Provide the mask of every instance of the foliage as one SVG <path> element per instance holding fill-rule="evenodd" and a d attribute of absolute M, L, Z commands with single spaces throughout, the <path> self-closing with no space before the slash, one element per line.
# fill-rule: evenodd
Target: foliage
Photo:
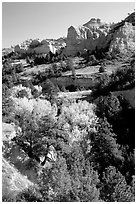
<path fill-rule="evenodd" d="M 96 132 L 95 127 L 98 119 L 96 116 L 94 112 L 95 108 L 95 105 L 91 104 L 86 101 L 80 101 L 77 103 L 78 102 L 67 103 L 67 102 L 63 104 L 61 110 L 61 114 L 59 115 L 58 124 L 60 128 L 68 133 L 69 135 L 70 142 L 82 140 L 88 133 L 90 131 Z"/>
<path fill-rule="evenodd" d="M 129 89 L 134 87 L 135 85 L 135 69 L 130 66 L 126 67 L 117 69 L 118 70 L 114 72 L 109 76 L 106 74 L 102 74 L 104 75 L 100 76 L 98 83 L 97 82 L 93 88 L 93 94 L 96 98 L 96 96 L 105 95 L 109 93 L 109 92 L 121 90 Z"/>
<path fill-rule="evenodd" d="M 4 83 L 2 86 L 2 118 L 4 122 L 9 122 L 7 123 L 13 122 L 14 114 L 14 103 L 12 99 L 10 98 L 10 94 L 11 94 L 10 90 Z"/>
<path fill-rule="evenodd" d="M 113 93 L 108 94 L 110 95 L 105 96 L 101 96 L 97 98 L 94 102 L 95 102 L 97 106 L 96 113 L 98 117 L 106 117 L 109 123 L 113 126 L 113 130 L 117 136 L 117 142 L 120 144 L 127 144 L 132 149 L 130 150 L 134 149 L 135 145 L 134 146 L 135 142 L 135 112 L 134 108 L 131 107 L 129 103 L 124 97 L 123 95 L 119 95 L 117 98 Z"/>
<path fill-rule="evenodd" d="M 22 63 L 19 64 L 15 65 L 14 66 L 15 72 L 18 73 L 25 71 L 24 70 Z"/>
<path fill-rule="evenodd" d="M 101 193 L 100 198 L 107 202 L 134 202 L 135 200 L 135 196 L 132 190 L 131 186 L 127 185 L 127 184 L 124 177 L 119 171 L 117 171 L 115 167 L 111 166 L 105 170 L 103 177 Z"/>
<path fill-rule="evenodd" d="M 106 117 L 108 120 L 109 122 L 110 120 L 111 119 L 115 117 L 117 117 L 117 116 L 121 110 L 121 105 L 117 97 L 116 96 L 115 97 L 113 93 L 109 93 L 109 95 L 105 96 L 101 96 L 96 99 L 95 101 L 97 105 L 97 109 L 96 111 L 98 116 L 101 117 Z"/>
<path fill-rule="evenodd" d="M 72 72 L 72 77 L 76 78 L 75 68 L 73 62 L 73 60 L 70 56 L 67 61 L 67 70 L 73 71 Z"/>
<path fill-rule="evenodd" d="M 97 126 L 97 132 L 93 133 L 91 132 L 89 136 L 89 141 L 87 155 L 89 157 L 90 161 L 94 162 L 95 167 L 101 174 L 103 170 L 110 165 L 114 165 L 114 166 L 118 167 L 123 163 L 124 159 L 122 156 L 121 152 L 117 143 L 116 142 L 116 136 L 113 132 L 112 128 L 106 119 L 99 119 Z"/>
<path fill-rule="evenodd" d="M 18 134 L 14 140 L 16 143 L 16 144 L 20 146 L 31 159 L 35 159 L 36 161 L 40 162 L 40 161 L 39 157 L 45 153 L 46 152 L 47 144 L 47 137 L 45 136 L 44 138 L 43 133 L 47 131 L 42 129 L 40 131 L 40 127 L 37 125 L 41 122 L 38 121 L 38 118 L 35 117 L 29 113 L 27 113 L 21 116 L 19 120 L 21 129 L 22 129 L 22 132 Z M 45 124 L 45 126 L 47 125 L 49 124 Z M 42 132 L 43 130 L 44 132 Z"/>
<path fill-rule="evenodd" d="M 42 201 L 42 197 L 40 193 L 36 187 L 31 187 L 28 189 L 23 191 L 17 195 L 14 201 L 15 202 L 40 202 Z"/>
<path fill-rule="evenodd" d="M 74 201 L 87 202 L 95 202 L 99 201 L 99 191 L 97 188 L 98 182 L 99 184 L 98 173 L 95 171 L 94 171 L 91 165 L 88 160 L 84 157 L 84 153 L 82 149 L 81 144 L 75 143 L 73 146 L 71 153 L 66 157 L 67 165 L 69 172 L 71 176 L 72 186 L 73 192 L 76 198 L 75 198 L 76 200 Z"/>
<path fill-rule="evenodd" d="M 29 99 L 33 98 L 31 93 L 31 89 L 28 87 L 21 86 L 23 85 L 21 84 L 17 86 L 15 86 L 11 89 L 11 93 L 12 97 L 17 98 L 24 98 L 25 97 Z"/>
<path fill-rule="evenodd" d="M 130 182 L 131 184 L 132 178 L 135 174 L 135 150 L 132 151 L 130 150 L 128 145 L 122 145 L 121 149 L 122 153 L 122 155 L 124 158 L 124 162 L 120 170 L 120 171 L 125 177 L 126 181 L 129 185 Z"/>
<path fill-rule="evenodd" d="M 102 64 L 100 68 L 99 69 L 100 74 L 101 73 L 105 72 L 105 68 Z"/>
<path fill-rule="evenodd" d="M 41 84 L 42 88 L 42 92 L 46 97 L 47 99 L 51 101 L 51 100 L 55 100 L 54 99 L 57 94 L 58 90 L 56 86 L 48 79 Z"/>
<path fill-rule="evenodd" d="M 111 76 L 111 80 L 110 85 L 113 90 L 116 87 L 120 89 L 125 88 L 123 87 L 128 86 L 128 88 L 130 84 L 130 86 L 134 86 L 135 84 L 135 70 L 131 67 L 126 67 L 119 69 L 114 73 Z"/>
<path fill-rule="evenodd" d="M 12 66 L 11 65 L 7 60 L 3 65 L 2 72 L 2 84 L 4 84 L 9 88 L 10 88 L 19 83 L 20 81 L 18 76 L 14 67 Z"/>
<path fill-rule="evenodd" d="M 135 165 L 134 150 L 135 146 L 134 137 L 134 111 L 124 97 L 120 96 L 116 97 L 110 91 L 128 88 L 134 86 L 135 82 L 134 73 L 134 66 L 123 68 L 118 70 L 110 76 L 103 74 L 99 77 L 93 91 L 93 97 L 99 97 L 94 100 L 95 105 L 86 101 L 64 100 L 57 101 L 57 92 L 60 90 L 47 78 L 60 76 L 64 70 L 72 70 L 75 77 L 74 66 L 71 59 L 57 63 L 53 63 L 45 73 L 39 73 L 34 78 L 33 84 L 27 81 L 25 85 L 18 85 L 19 82 L 17 73 L 20 69 L 13 67 L 6 60 L 3 64 L 2 76 L 3 84 L 2 103 L 3 113 L 3 120 L 9 123 L 13 122 L 20 128 L 12 142 L 5 147 L 4 156 L 9 154 L 13 156 L 12 151 L 16 145 L 19 147 L 24 156 L 20 163 L 25 166 L 25 159 L 31 161 L 28 165 L 30 169 L 36 169 L 36 179 L 37 187 L 32 188 L 21 192 L 14 198 L 9 199 L 3 198 L 3 201 L 28 202 L 90 202 L 105 201 L 109 202 L 134 201 L 135 186 L 133 178 L 135 174 Z M 35 59 L 35 63 L 48 62 L 58 61 L 60 57 L 49 53 L 47 57 L 41 58 L 39 62 Z M 56 154 L 56 160 L 47 160 L 48 151 L 52 145 Z M 79 87 L 69 87 L 75 90 Z M 38 97 L 43 94 L 44 99 Z M 41 86 L 33 86 L 41 83 Z M 12 162 L 16 165 L 16 162 Z"/>
<path fill-rule="evenodd" d="M 87 201 L 98 201 L 99 196 L 99 192 L 96 187 L 99 181 L 96 173 L 89 164 L 90 163 L 85 162 L 85 160 L 81 151 L 76 151 L 81 149 L 77 146 L 72 150 L 69 156 L 69 157 L 64 158 L 60 155 L 58 158 L 57 162 L 55 163 L 53 168 L 49 170 L 44 169 L 39 179 L 40 191 L 42 195 L 43 201 L 54 201 L 58 202 L 62 201 L 66 202 Z"/>

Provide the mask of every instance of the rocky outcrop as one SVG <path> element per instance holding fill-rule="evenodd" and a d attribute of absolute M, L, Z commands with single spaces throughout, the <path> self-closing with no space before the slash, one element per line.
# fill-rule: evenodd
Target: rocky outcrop
<path fill-rule="evenodd" d="M 67 38 L 60 38 L 56 40 L 54 39 L 48 39 L 40 41 L 39 39 L 33 40 L 31 39 L 26 41 L 21 44 L 14 47 L 14 51 L 20 53 L 26 53 L 47 54 L 50 50 L 53 54 L 54 53 L 62 48 L 66 48 L 64 49 L 63 50 L 63 54 L 72 56 L 76 55 L 78 52 L 83 53 L 87 50 L 91 51 L 98 51 L 101 49 L 106 49 L 111 53 L 115 52 L 122 53 L 126 53 L 129 51 L 134 52 L 135 48 L 135 12 L 131 14 L 126 18 L 120 22 L 115 24 L 114 23 L 110 24 L 105 23 L 100 20 L 102 19 L 98 19 L 92 18 L 86 23 L 81 26 L 77 27 L 72 26 L 68 28 Z"/>
<path fill-rule="evenodd" d="M 80 26 L 76 28 L 72 26 L 68 28 L 68 32 L 66 42 L 66 47 L 64 51 L 66 55 L 75 55 L 79 52 L 84 52 L 84 50 L 94 51 L 97 50 L 109 48 L 108 49 L 109 52 L 117 52 L 124 53 L 130 51 L 134 51 L 135 47 L 135 14 L 133 13 L 124 20 L 119 23 L 115 24 L 107 24 L 103 22 L 99 19 L 92 18 L 91 20 L 82 26 Z"/>
<path fill-rule="evenodd" d="M 109 52 L 112 53 L 122 53 L 124 54 L 130 51 L 133 52 L 135 51 L 135 26 L 132 25 L 132 23 L 125 22 L 124 25 L 118 28 L 113 35 L 113 39 L 112 37 L 109 49 Z"/>
<path fill-rule="evenodd" d="M 80 26 L 77 28 L 76 28 L 72 26 L 68 29 L 68 31 L 66 43 L 66 47 L 65 51 L 67 55 L 74 55 L 78 53 L 79 52 L 84 52 L 84 50 L 88 50 L 92 51 L 96 49 L 100 49 L 100 48 L 105 46 L 106 42 L 106 37 L 109 31 L 110 27 L 108 25 L 101 23 L 101 21 L 97 19 L 95 23 L 92 18 L 90 21 L 82 26 Z"/>
<path fill-rule="evenodd" d="M 61 48 L 66 46 L 65 40 L 64 38 L 60 38 L 56 40 L 50 39 L 48 39 L 40 41 L 39 39 L 32 40 L 28 40 L 24 42 L 19 45 L 17 45 L 14 47 L 14 51 L 19 53 L 20 54 L 24 53 L 28 53 L 45 54 L 49 53 L 50 50 L 53 54 L 54 53 L 58 50 L 61 49 Z"/>

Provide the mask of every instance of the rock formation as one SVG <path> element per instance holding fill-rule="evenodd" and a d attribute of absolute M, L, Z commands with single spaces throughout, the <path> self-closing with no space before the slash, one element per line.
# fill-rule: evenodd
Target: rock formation
<path fill-rule="evenodd" d="M 14 51 L 20 53 L 26 53 L 47 54 L 50 50 L 53 54 L 54 53 L 59 50 L 63 47 L 64 48 L 63 53 L 68 56 L 72 56 L 77 55 L 78 52 L 83 53 L 87 50 L 92 51 L 103 49 L 106 49 L 111 53 L 115 52 L 126 53 L 129 51 L 133 51 L 134 53 L 135 47 L 135 12 L 131 14 L 126 18 L 120 22 L 115 24 L 114 23 L 110 24 L 105 23 L 100 20 L 102 19 L 99 19 L 91 18 L 91 20 L 81 26 L 77 27 L 77 28 L 72 26 L 68 28 L 67 38 L 60 38 L 56 40 L 54 39 L 48 39 L 40 41 L 39 39 L 33 40 L 31 39 L 26 41 L 21 44 L 14 47 Z"/>
<path fill-rule="evenodd" d="M 20 44 L 15 46 L 14 49 L 14 51 L 19 53 L 20 54 L 24 53 L 28 53 L 45 54 L 49 53 L 50 50 L 53 54 L 54 53 L 61 48 L 66 46 L 65 40 L 64 38 L 60 38 L 56 40 L 54 39 L 55 40 L 51 39 L 48 39 L 40 41 L 39 39 L 31 40 L 31 39 L 24 42 Z"/>
<path fill-rule="evenodd" d="M 78 51 L 83 52 L 84 50 L 84 49 L 92 51 L 99 48 L 103 47 L 106 42 L 106 37 L 110 29 L 110 26 L 106 24 L 102 23 L 100 19 L 93 19 L 93 17 L 90 21 L 82 26 L 80 26 L 77 28 L 76 28 L 72 26 L 69 29 L 68 27 L 68 31 L 66 43 L 66 47 L 65 51 L 67 55 L 73 55 L 77 54 Z"/>
<path fill-rule="evenodd" d="M 92 18 L 91 20 L 83 25 L 76 28 L 72 26 L 68 28 L 68 32 L 66 42 L 65 54 L 68 55 L 75 55 L 79 52 L 84 52 L 84 50 L 88 50 L 92 52 L 93 51 L 108 48 L 109 53 L 110 52 L 121 52 L 134 51 L 135 47 L 135 14 L 133 13 L 130 15 L 124 20 L 119 23 L 115 24 L 107 24 L 103 22 L 99 19 Z"/>
<path fill-rule="evenodd" d="M 122 26 L 114 33 L 113 38 L 111 41 L 109 49 L 110 52 L 123 53 L 125 53 L 129 51 L 134 51 L 135 49 L 135 26 L 134 26 L 130 23 L 124 22 L 126 23 Z"/>

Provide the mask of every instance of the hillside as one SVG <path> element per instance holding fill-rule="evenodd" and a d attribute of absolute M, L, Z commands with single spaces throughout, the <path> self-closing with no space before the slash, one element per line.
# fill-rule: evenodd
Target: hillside
<path fill-rule="evenodd" d="M 120 22 L 114 24 L 103 22 L 98 18 L 92 18 L 81 26 L 76 27 L 72 26 L 68 28 L 67 38 L 51 39 L 33 39 L 27 40 L 20 44 L 15 46 L 13 52 L 2 55 L 2 158 L 2 198 L 3 202 L 114 202 L 135 202 L 135 14 L 133 13 Z"/>

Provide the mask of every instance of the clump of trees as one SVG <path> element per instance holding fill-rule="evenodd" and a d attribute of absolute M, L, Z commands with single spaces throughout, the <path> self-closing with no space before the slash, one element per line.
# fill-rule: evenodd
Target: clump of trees
<path fill-rule="evenodd" d="M 102 75 L 96 84 L 91 88 L 93 88 L 94 96 L 105 95 L 109 93 L 111 91 L 115 91 L 124 90 L 132 88 L 136 87 L 135 86 L 135 69 L 133 67 L 129 66 L 127 67 L 125 67 L 118 69 L 109 76 L 106 74 Z"/>
<path fill-rule="evenodd" d="M 20 147 L 33 163 L 34 166 L 37 170 L 37 177 L 36 181 L 37 187 L 25 191 L 19 194 L 15 199 L 15 201 L 34 202 L 65 202 L 81 202 L 118 201 L 134 201 L 134 182 L 132 177 L 134 174 L 133 155 L 130 150 L 124 146 L 120 146 L 117 142 L 117 136 L 112 127 L 107 120 L 114 118 L 121 110 L 120 104 L 116 98 L 110 95 L 106 98 L 101 99 L 101 101 L 105 100 L 107 101 L 101 104 L 98 102 L 97 117 L 95 113 L 96 106 L 85 101 L 79 101 L 63 100 L 57 104 L 57 109 L 55 115 L 49 113 L 44 115 L 42 114 L 44 109 L 39 109 L 39 114 L 36 110 L 36 106 L 34 111 L 24 110 L 17 119 L 21 130 L 12 141 L 15 145 Z M 48 154 L 50 146 L 53 146 L 57 155 L 56 160 L 48 160 Z M 51 167 L 44 166 L 48 162 L 50 163 Z M 101 115 L 102 109 L 103 109 L 105 114 Z M 44 89 L 47 93 L 47 84 Z M 41 161 L 41 157 L 44 157 L 44 161 Z M 60 113 L 58 115 L 58 108 L 60 109 Z M 42 107 L 47 107 L 48 103 Z"/>

